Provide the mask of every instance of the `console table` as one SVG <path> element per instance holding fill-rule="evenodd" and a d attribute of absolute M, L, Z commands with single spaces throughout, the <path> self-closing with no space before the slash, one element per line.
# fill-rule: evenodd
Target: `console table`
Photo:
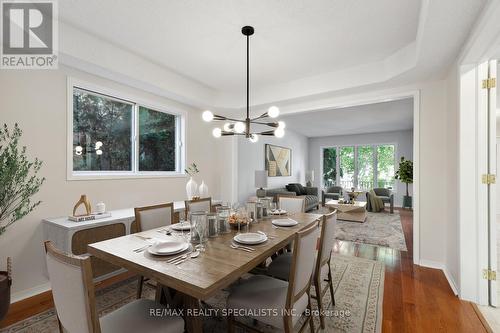
<path fill-rule="evenodd" d="M 134 208 L 128 208 L 117 210 L 109 211 L 110 217 L 90 221 L 76 222 L 70 221 L 67 217 L 47 218 L 42 221 L 44 240 L 49 240 L 53 242 L 56 247 L 68 253 L 78 255 L 87 254 L 87 245 L 105 240 L 114 238 L 137 232 L 135 220 Z M 97 258 L 91 257 L 94 277 L 99 277 L 104 278 L 120 268 L 112 265 Z M 185 205 L 184 201 L 176 201 L 174 204 L 174 219 L 173 223 L 177 223 L 180 218 L 180 213 L 185 212 Z M 221 200 L 212 200 L 212 205 L 216 206 L 221 204 Z"/>

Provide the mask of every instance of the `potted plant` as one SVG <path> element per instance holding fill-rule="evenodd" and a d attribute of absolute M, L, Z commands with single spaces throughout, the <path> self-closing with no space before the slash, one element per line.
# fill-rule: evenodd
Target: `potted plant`
<path fill-rule="evenodd" d="M 0 237 L 2 237 L 10 226 L 27 215 L 39 205 L 40 201 L 32 202 L 30 198 L 38 192 L 45 179 L 37 176 L 43 163 L 37 159 L 30 161 L 27 156 L 25 146 L 20 146 L 19 142 L 22 132 L 16 123 L 11 132 L 5 123 L 2 129 L 0 126 Z M 10 271 L 11 263 L 9 258 L 8 263 L 8 268 L 6 272 L 0 272 L 0 322 L 6 314 L 10 303 L 10 287 L 12 282 Z"/>
<path fill-rule="evenodd" d="M 399 165 L 399 170 L 395 174 L 395 178 L 406 184 L 406 194 L 403 198 L 403 208 L 407 207 L 408 208 L 412 208 L 412 198 L 409 194 L 409 188 L 408 184 L 413 183 L 413 163 L 411 160 L 407 160 L 402 156 Z"/>

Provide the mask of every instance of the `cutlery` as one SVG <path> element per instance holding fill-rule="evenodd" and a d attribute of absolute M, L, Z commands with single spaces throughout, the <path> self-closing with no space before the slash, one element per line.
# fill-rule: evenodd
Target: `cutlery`
<path fill-rule="evenodd" d="M 229 246 L 234 249 L 242 250 L 246 252 L 252 253 L 253 251 L 248 249 L 236 246 L 235 246 L 232 244 Z"/>
<path fill-rule="evenodd" d="M 232 246 L 237 247 L 235 248 L 240 248 L 248 250 L 253 252 L 254 250 L 255 252 L 255 249 L 250 247 L 240 245 L 233 242 L 232 241 Z"/>
<path fill-rule="evenodd" d="M 148 237 L 139 235 L 133 235 L 136 237 L 143 240 L 148 240 L 152 239 L 152 237 Z"/>
<path fill-rule="evenodd" d="M 189 258 L 193 259 L 198 257 L 200 255 L 200 251 L 196 251 L 192 252 L 189 256 Z M 188 258 L 184 258 L 186 259 L 183 259 L 179 261 L 175 262 L 176 267 L 177 266 L 181 264 L 187 260 L 188 260 Z"/>
<path fill-rule="evenodd" d="M 257 231 L 258 233 L 263 235 L 271 239 L 273 239 L 277 237 L 275 236 L 267 235 L 267 234 L 261 231 Z"/>
<path fill-rule="evenodd" d="M 173 263 L 173 262 L 187 258 L 187 256 L 191 254 L 193 251 L 191 250 L 190 252 L 179 255 L 175 257 L 169 259 L 164 262 L 168 263 Z"/>
<path fill-rule="evenodd" d="M 148 245 L 143 246 L 139 248 L 133 250 L 134 252 L 139 253 L 143 251 L 152 246 L 152 244 L 148 244 Z"/>

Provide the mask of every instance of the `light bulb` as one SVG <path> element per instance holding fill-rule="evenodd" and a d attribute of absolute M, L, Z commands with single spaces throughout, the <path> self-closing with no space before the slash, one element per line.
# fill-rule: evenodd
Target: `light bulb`
<path fill-rule="evenodd" d="M 220 138 L 222 134 L 222 130 L 219 128 L 214 128 L 212 132 L 213 136 L 216 138 Z"/>
<path fill-rule="evenodd" d="M 283 129 L 287 126 L 286 125 L 284 121 L 279 121 L 278 124 L 278 128 Z"/>
<path fill-rule="evenodd" d="M 227 124 L 226 122 L 223 126 L 223 130 L 227 132 L 231 131 L 233 128 L 232 124 L 227 122 Z"/>
<path fill-rule="evenodd" d="M 280 111 L 278 107 L 276 106 L 272 106 L 268 109 L 268 113 L 269 117 L 274 118 L 278 117 L 280 113 Z"/>
<path fill-rule="evenodd" d="M 245 124 L 242 122 L 236 122 L 234 125 L 234 129 L 236 133 L 243 133 L 245 130 Z"/>
<path fill-rule="evenodd" d="M 274 131 L 274 135 L 278 138 L 282 138 L 285 134 L 285 133 L 284 129 L 280 128 L 278 128 Z"/>
<path fill-rule="evenodd" d="M 78 156 L 82 155 L 82 151 L 77 151 L 74 153 Z"/>
<path fill-rule="evenodd" d="M 95 144 L 95 148 L 96 150 L 102 147 L 103 145 L 104 144 L 100 141 L 97 141 Z"/>
<path fill-rule="evenodd" d="M 202 113 L 202 117 L 204 121 L 209 122 L 213 120 L 214 116 L 214 115 L 211 111 L 207 110 Z"/>
<path fill-rule="evenodd" d="M 251 134 L 250 138 L 249 136 L 249 141 L 253 143 L 256 143 L 258 140 L 259 139 L 257 134 Z"/>
<path fill-rule="evenodd" d="M 101 151 L 103 150 L 97 149 L 96 152 L 97 155 L 102 155 L 103 152 Z"/>
<path fill-rule="evenodd" d="M 82 146 L 76 146 L 75 148 L 75 152 L 78 153 L 80 153 L 81 154 L 83 150 Z"/>

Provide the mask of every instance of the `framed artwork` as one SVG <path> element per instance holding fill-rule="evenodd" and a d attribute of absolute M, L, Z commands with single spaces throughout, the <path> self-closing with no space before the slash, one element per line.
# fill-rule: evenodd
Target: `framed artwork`
<path fill-rule="evenodd" d="M 291 150 L 292 149 L 269 144 L 265 144 L 265 168 L 268 173 L 268 177 L 286 177 L 291 175 Z"/>

